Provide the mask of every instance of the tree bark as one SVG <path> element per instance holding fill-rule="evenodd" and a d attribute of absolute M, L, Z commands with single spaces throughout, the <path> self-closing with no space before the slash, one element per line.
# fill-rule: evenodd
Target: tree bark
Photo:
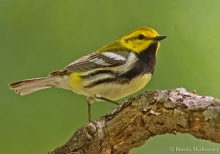
<path fill-rule="evenodd" d="M 141 146 L 151 137 L 161 134 L 172 133 L 174 134 L 179 133 L 187 133 L 192 135 L 199 139 L 205 139 L 214 142 L 220 143 L 220 100 L 207 96 L 200 96 L 193 92 L 189 92 L 182 88 L 177 88 L 177 89 L 158 91 L 160 90 L 147 91 L 134 98 L 135 97 L 130 98 L 110 113 L 96 121 L 91 122 L 77 130 L 68 142 L 52 151 L 48 154 L 129 154 L 129 152 L 132 148 Z"/>

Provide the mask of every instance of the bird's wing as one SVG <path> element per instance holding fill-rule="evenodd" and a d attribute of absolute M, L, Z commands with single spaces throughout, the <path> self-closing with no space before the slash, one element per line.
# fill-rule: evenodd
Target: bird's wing
<path fill-rule="evenodd" d="M 84 71 L 96 69 L 102 68 L 115 66 L 119 66 L 125 64 L 129 55 L 129 52 L 127 51 L 122 51 L 112 52 L 109 51 L 105 52 L 95 52 L 86 56 L 80 58 L 67 66 L 62 70 L 55 71 L 50 73 L 50 75 L 54 75 L 63 74 L 69 73 L 77 71 Z"/>

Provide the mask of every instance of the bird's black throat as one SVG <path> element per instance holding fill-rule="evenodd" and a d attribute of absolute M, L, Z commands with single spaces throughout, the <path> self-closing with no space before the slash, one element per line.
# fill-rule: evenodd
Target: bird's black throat
<path fill-rule="evenodd" d="M 158 46 L 158 42 L 154 42 L 156 43 L 151 44 L 148 48 L 142 51 L 141 53 L 137 54 L 138 59 L 134 65 L 132 69 L 125 73 L 120 76 L 122 84 L 123 83 L 130 83 L 127 81 L 131 81 L 134 78 L 138 76 L 140 76 L 146 74 L 151 74 L 153 75 L 156 63 L 156 53 Z"/>
<path fill-rule="evenodd" d="M 156 63 L 156 54 L 158 46 L 158 42 L 156 42 L 152 44 L 146 49 L 139 54 L 137 55 L 139 59 L 140 60 L 138 60 L 136 65 L 140 66 L 139 67 L 140 72 L 142 72 L 144 74 L 149 73 L 153 74 L 154 72 L 155 67 Z"/>

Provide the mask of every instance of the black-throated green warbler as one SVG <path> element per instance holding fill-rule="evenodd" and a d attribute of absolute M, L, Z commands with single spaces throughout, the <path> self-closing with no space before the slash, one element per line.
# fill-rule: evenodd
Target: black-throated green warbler
<path fill-rule="evenodd" d="M 84 95 L 87 97 L 88 107 L 88 117 L 91 122 L 91 104 L 96 100 L 105 100 L 117 104 L 119 104 L 114 101 L 129 95 L 143 88 L 148 82 L 153 74 L 156 62 L 156 57 L 159 46 L 159 42 L 167 36 L 160 35 L 154 29 L 147 27 L 141 27 L 124 36 L 120 39 L 115 41 L 88 55 L 80 58 L 67 66 L 64 69 L 52 72 L 47 77 L 30 79 L 20 81 L 9 84 L 10 88 L 22 95 L 29 94 L 36 91 L 48 88 L 55 87 L 71 90 L 76 93 Z"/>

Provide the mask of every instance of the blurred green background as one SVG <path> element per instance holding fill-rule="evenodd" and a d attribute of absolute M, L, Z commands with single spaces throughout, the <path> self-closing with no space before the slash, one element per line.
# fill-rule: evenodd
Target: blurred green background
<path fill-rule="evenodd" d="M 0 94 L 1 98 L 0 107 L 0 154 L 10 154 L 14 153 L 19 154 L 29 153 L 34 154 L 43 154 L 65 143 L 80 126 L 87 124 L 87 106 L 85 97 L 75 94 L 70 91 L 59 89 L 51 89 L 45 90 L 29 95 L 22 97 L 16 94 L 7 87 L 7 84 L 13 81 L 29 78 L 46 76 L 49 72 L 63 68 L 68 64 L 82 56 L 88 54 L 117 39 L 134 29 L 146 25 L 154 28 L 161 34 L 168 35 L 167 39 L 163 40 L 158 55 L 158 59 L 155 74 L 151 81 L 140 93 L 148 90 L 184 87 L 191 91 L 195 89 L 199 95 L 209 95 L 220 99 L 220 33 L 219 29 L 220 25 L 220 1 L 210 0 L 187 0 L 181 1 L 161 0 L 129 1 L 123 0 L 119 1 L 115 0 L 109 1 L 83 1 L 69 0 L 65 1 L 55 0 L 0 0 L 0 61 L 1 79 Z M 148 140 L 144 146 L 132 150 L 132 154 L 153 153 L 181 153 L 179 152 L 170 152 L 168 147 L 191 148 L 194 146 L 208 148 L 217 148 L 220 152 L 220 145 L 209 141 L 195 139 L 194 137 L 186 134 L 180 134 L 176 135 L 165 135 L 157 136 Z M 109 112 L 111 107 L 116 107 L 109 103 L 97 102 L 92 105 L 93 121 Z M 187 152 L 189 153 L 204 154 L 206 152 Z"/>

